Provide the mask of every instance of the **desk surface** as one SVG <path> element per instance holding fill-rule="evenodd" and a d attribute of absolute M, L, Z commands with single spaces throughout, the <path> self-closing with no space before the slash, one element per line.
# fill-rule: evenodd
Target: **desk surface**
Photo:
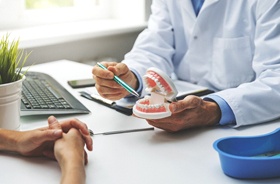
<path fill-rule="evenodd" d="M 195 129 L 173 134 L 157 129 L 149 131 L 110 135 L 95 135 L 93 139 L 94 145 L 94 150 L 88 153 L 89 163 L 86 167 L 86 171 L 87 175 L 86 182 L 92 184 L 113 184 L 117 183 L 128 184 L 168 184 L 173 183 L 178 184 L 195 183 L 199 184 L 210 183 L 220 184 L 241 183 L 247 184 L 252 183 L 280 183 L 280 178 L 264 180 L 238 180 L 224 175 L 221 169 L 218 156 L 212 145 L 214 141 L 222 137 L 233 136 L 245 136 L 265 134 L 278 128 L 280 124 L 280 120 L 268 123 L 236 129 L 224 127 L 218 127 Z M 67 86 L 66 80 L 80 78 L 91 77 L 91 67 L 84 65 L 64 60 L 35 66 L 31 66 L 33 71 L 45 71 L 50 74 L 60 82 L 73 94 L 87 106 L 90 110 L 94 110 L 90 115 L 78 115 L 58 116 L 58 119 L 66 119 L 75 117 L 81 120 L 94 130 L 95 128 L 102 132 L 102 123 L 104 127 L 129 126 L 148 127 L 147 123 L 143 120 L 121 114 L 113 110 L 93 102 L 81 98 L 76 91 Z M 1 153 L 0 156 L 0 183 L 10 184 L 15 183 L 42 184 L 59 183 L 61 174 L 58 164 L 54 161 L 49 160 L 42 158 L 28 158 L 16 155 L 6 154 Z M 32 129 L 46 125 L 46 116 L 39 117 L 27 117 L 21 118 L 21 129 L 24 130 Z M 107 126 L 106 123 L 113 123 L 113 126 Z M 78 72 L 81 68 L 85 72 Z"/>

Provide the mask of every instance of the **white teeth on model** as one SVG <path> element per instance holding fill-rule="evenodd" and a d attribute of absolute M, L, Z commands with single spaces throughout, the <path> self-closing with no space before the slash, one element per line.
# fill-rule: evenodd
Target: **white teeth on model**
<path fill-rule="evenodd" d="M 156 109 L 154 110 L 161 108 L 159 107 L 163 107 L 165 105 L 163 104 L 153 104 L 147 105 L 149 104 L 143 104 L 139 102 L 137 102 L 137 106 L 144 110 L 152 109 Z M 142 100 L 144 101 L 140 101 L 142 102 L 146 102 L 148 100 Z"/>
<path fill-rule="evenodd" d="M 148 78 L 147 77 L 153 80 L 160 89 L 160 90 L 166 94 L 167 94 L 167 92 L 164 87 L 159 81 L 160 80 L 153 75 L 149 74 L 144 77 Z M 151 86 L 146 82 L 148 87 L 152 87 Z"/>
<path fill-rule="evenodd" d="M 157 109 L 161 107 L 162 105 L 163 107 L 163 104 L 159 105 L 161 104 L 155 104 L 154 107 L 155 108 Z"/>

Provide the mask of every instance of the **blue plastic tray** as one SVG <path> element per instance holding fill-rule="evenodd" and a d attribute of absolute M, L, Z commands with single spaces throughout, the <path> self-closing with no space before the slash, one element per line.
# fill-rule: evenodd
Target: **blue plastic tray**
<path fill-rule="evenodd" d="M 222 169 L 225 174 L 232 177 L 236 178 L 245 179 L 252 179 L 269 178 L 280 177 L 280 127 L 274 131 L 270 133 L 262 135 L 256 136 L 232 137 L 222 138 L 215 141 L 213 145 L 214 149 L 218 152 Z"/>

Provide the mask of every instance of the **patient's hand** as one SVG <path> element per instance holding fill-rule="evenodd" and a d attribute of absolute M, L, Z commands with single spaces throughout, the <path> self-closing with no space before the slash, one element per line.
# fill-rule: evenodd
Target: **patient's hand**
<path fill-rule="evenodd" d="M 59 164 L 62 172 L 61 183 L 69 184 L 74 183 L 72 184 L 80 183 L 78 184 L 85 183 L 85 173 L 84 164 L 85 156 L 84 147 L 85 143 L 80 133 L 77 129 L 73 128 L 71 128 L 67 133 L 63 133 L 62 138 L 58 139 L 55 143 L 54 147 L 54 151 L 55 157 Z"/>

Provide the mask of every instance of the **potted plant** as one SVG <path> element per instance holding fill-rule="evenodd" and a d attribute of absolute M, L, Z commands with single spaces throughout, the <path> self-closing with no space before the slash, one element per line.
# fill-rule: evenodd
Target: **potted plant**
<path fill-rule="evenodd" d="M 7 34 L 2 37 L 0 41 L 0 128 L 11 129 L 16 130 L 14 129 L 19 129 L 20 123 L 20 109 L 21 99 L 22 83 L 25 78 L 24 74 L 21 73 L 22 68 L 24 65 L 29 55 L 29 54 L 24 53 L 24 51 L 18 48 L 19 44 L 19 40 L 14 40 L 10 42 L 9 39 L 9 35 Z"/>

